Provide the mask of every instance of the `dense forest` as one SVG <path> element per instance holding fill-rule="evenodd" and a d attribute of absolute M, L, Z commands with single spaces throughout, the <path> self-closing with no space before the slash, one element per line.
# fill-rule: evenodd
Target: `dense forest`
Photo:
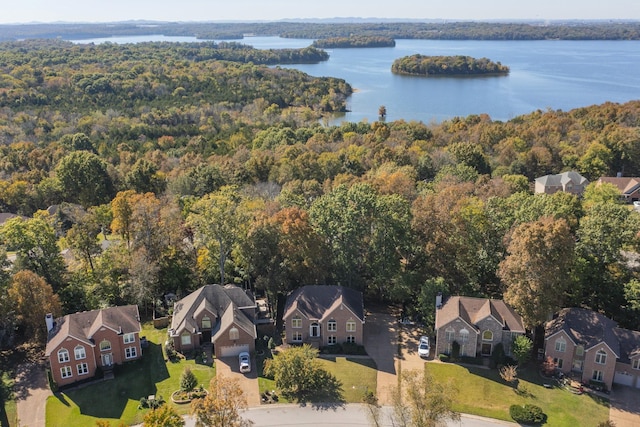
<path fill-rule="evenodd" d="M 459 55 L 453 56 L 429 56 L 418 54 L 396 59 L 393 63 L 391 69 L 392 73 L 420 76 L 463 76 L 486 75 L 505 75 L 509 73 L 509 67 L 503 65 L 499 62 L 495 63 L 486 58 L 477 59 L 472 57 Z"/>
<path fill-rule="evenodd" d="M 640 176 L 640 101 L 592 106 L 568 111 L 535 111 L 502 123 L 482 114 L 456 118 L 436 124 L 384 120 L 327 126 L 319 119 L 324 112 L 341 110 L 351 89 L 344 80 L 312 77 L 296 71 L 212 58 L 214 47 L 177 44 L 93 45 L 27 41 L 0 44 L 0 212 L 19 214 L 0 227 L 0 346 L 42 335 L 42 310 L 65 313 L 122 303 L 140 303 L 142 313 L 161 307 L 166 293 L 184 294 L 206 283 L 235 283 L 273 296 L 310 283 L 342 284 L 362 290 L 369 300 L 402 303 L 429 325 L 433 320 L 433 304 L 436 293 L 512 298 L 531 328 L 562 306 L 579 306 L 601 311 L 629 328 L 640 328 L 640 273 L 637 261 L 640 215 L 629 206 L 621 204 L 615 187 L 591 185 L 582 199 L 565 193 L 533 195 L 530 184 L 537 176 L 575 169 L 592 181 L 621 172 L 626 176 Z"/>
<path fill-rule="evenodd" d="M 348 37 L 332 37 L 324 39 L 316 40 L 313 42 L 312 46 L 320 49 L 329 48 L 359 48 L 368 47 L 372 48 L 377 47 L 395 47 L 395 40 L 389 37 L 373 36 L 350 36 Z"/>
<path fill-rule="evenodd" d="M 40 38 L 59 38 L 67 40 L 121 36 L 162 34 L 168 36 L 190 36 L 202 39 L 242 39 L 245 35 L 278 36 L 290 38 L 323 39 L 334 37 L 369 36 L 397 39 L 487 40 L 640 40 L 640 21 L 620 21 L 616 22 L 602 21 L 561 21 L 555 22 L 537 21 L 516 23 L 498 22 L 384 22 L 353 22 L 331 23 L 290 22 L 232 23 L 197 23 L 158 22 L 85 24 L 75 23 L 53 24 L 0 25 L 0 40 L 16 40 Z"/>

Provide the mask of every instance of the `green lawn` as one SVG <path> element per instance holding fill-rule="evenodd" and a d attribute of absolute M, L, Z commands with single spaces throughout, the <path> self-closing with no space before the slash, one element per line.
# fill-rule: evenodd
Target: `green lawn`
<path fill-rule="evenodd" d="M 119 419 L 127 424 L 140 423 L 146 411 L 138 410 L 139 398 L 151 395 L 159 395 L 169 402 L 171 393 L 179 388 L 179 378 L 185 366 L 189 366 L 198 379 L 199 383 L 207 387 L 210 380 L 215 374 L 215 369 L 205 365 L 196 364 L 194 360 L 181 360 L 175 363 L 163 361 L 162 346 L 166 336 L 166 329 L 156 330 L 149 324 L 144 324 L 141 335 L 146 336 L 150 343 L 141 360 L 117 367 L 114 379 L 59 394 L 48 398 L 46 412 L 46 423 L 48 427 L 64 426 L 93 427 L 98 419 L 108 419 L 116 426 Z M 190 405 L 175 405 L 179 413 L 188 413 Z"/>
<path fill-rule="evenodd" d="M 319 359 L 326 370 L 334 375 L 342 384 L 343 398 L 348 403 L 361 403 L 365 391 L 371 391 L 376 394 L 377 382 L 377 374 L 375 362 L 369 358 L 356 358 L 350 359 L 346 357 L 324 358 Z"/>
<path fill-rule="evenodd" d="M 457 401 L 455 407 L 456 411 L 510 421 L 509 410 L 509 405 L 530 403 L 539 406 L 548 417 L 546 425 L 557 427 L 568 427 L 579 426 L 584 427 L 595 426 L 600 422 L 607 420 L 609 415 L 609 403 L 593 397 L 587 394 L 576 395 L 566 390 L 558 388 L 548 389 L 543 387 L 543 381 L 535 369 L 531 368 L 519 373 L 519 390 L 526 390 L 525 395 L 519 395 L 514 388 L 504 382 L 495 369 L 491 370 L 469 367 L 465 367 L 453 364 L 427 363 L 425 368 L 439 381 L 445 382 L 452 379 L 458 390 Z"/>
<path fill-rule="evenodd" d="M 9 427 L 18 427 L 18 423 L 17 406 L 15 399 L 10 399 L 4 403 L 4 414 L 0 406 L 0 424 L 4 427 L 4 423 L 8 424 Z"/>

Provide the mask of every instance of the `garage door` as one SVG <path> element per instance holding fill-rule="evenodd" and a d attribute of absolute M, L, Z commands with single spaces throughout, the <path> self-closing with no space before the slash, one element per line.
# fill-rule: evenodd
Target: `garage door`
<path fill-rule="evenodd" d="M 249 349 L 249 344 L 244 344 L 246 345 L 226 346 L 222 346 L 220 349 L 220 356 L 223 357 L 237 356 L 240 352 L 247 351 L 248 353 Z"/>
<path fill-rule="evenodd" d="M 634 379 L 634 375 L 626 373 L 627 372 L 616 372 L 614 378 L 614 383 L 617 384 L 629 386 L 632 386 L 633 384 Z"/>

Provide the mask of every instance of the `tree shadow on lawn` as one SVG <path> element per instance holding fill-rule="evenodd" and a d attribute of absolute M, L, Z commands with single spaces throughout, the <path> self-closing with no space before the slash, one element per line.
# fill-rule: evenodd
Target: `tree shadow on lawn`
<path fill-rule="evenodd" d="M 71 389 L 64 394 L 79 407 L 81 414 L 101 418 L 121 418 L 129 400 L 137 401 L 150 395 L 155 395 L 157 391 L 156 383 L 168 378 L 169 374 L 162 355 L 161 345 L 150 343 L 145 351 L 142 359 L 119 366 L 114 367 L 114 379 L 93 384 L 80 388 Z M 171 396 L 162 396 L 166 400 Z"/>

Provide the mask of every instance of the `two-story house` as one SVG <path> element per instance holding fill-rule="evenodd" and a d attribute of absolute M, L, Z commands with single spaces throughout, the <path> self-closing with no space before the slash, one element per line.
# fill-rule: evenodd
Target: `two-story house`
<path fill-rule="evenodd" d="M 213 343 L 213 352 L 217 358 L 235 356 L 244 351 L 251 352 L 255 350 L 255 340 L 257 336 L 255 322 L 257 306 L 254 297 L 248 292 L 235 285 L 222 285 L 214 284 L 203 286 L 175 303 L 170 327 L 168 331 L 169 337 L 173 342 L 176 350 L 182 352 L 193 350 L 205 343 Z"/>
<path fill-rule="evenodd" d="M 347 343 L 363 344 L 363 333 L 365 318 L 362 293 L 353 289 L 340 286 L 315 285 L 301 287 L 295 290 L 287 297 L 283 318 L 286 331 L 286 339 L 288 343 L 293 344 L 307 343 L 317 347 L 323 347 L 329 345 Z"/>
<path fill-rule="evenodd" d="M 536 193 L 553 194 L 560 191 L 577 195 L 581 195 L 584 191 L 589 182 L 588 180 L 577 172 L 573 171 L 570 171 L 559 174 L 546 175 L 535 179 L 535 184 L 534 188 Z"/>
<path fill-rule="evenodd" d="M 610 389 L 613 383 L 618 384 L 640 387 L 640 332 L 619 328 L 616 322 L 599 313 L 587 309 L 577 308 L 564 308 L 554 318 L 545 325 L 545 357 L 551 357 L 554 361 L 558 370 L 578 378 L 584 383 L 595 382 L 600 383 Z"/>
<path fill-rule="evenodd" d="M 454 341 L 458 343 L 460 348 L 460 356 L 490 356 L 498 343 L 502 344 L 505 354 L 510 355 L 513 339 L 518 335 L 525 334 L 525 328 L 521 316 L 502 300 L 459 296 L 451 296 L 443 302 L 440 294 L 436 301 L 436 318 L 435 322 L 436 342 L 435 354 L 451 354 Z"/>
<path fill-rule="evenodd" d="M 140 319 L 137 305 L 128 305 L 71 314 L 54 320 L 52 315 L 47 315 L 45 319 L 48 331 L 48 340 L 45 352 L 54 381 L 61 386 L 84 380 L 95 376 L 97 368 L 108 369 L 113 365 L 135 360 L 142 356 L 142 352 L 139 334 L 141 330 Z"/>

